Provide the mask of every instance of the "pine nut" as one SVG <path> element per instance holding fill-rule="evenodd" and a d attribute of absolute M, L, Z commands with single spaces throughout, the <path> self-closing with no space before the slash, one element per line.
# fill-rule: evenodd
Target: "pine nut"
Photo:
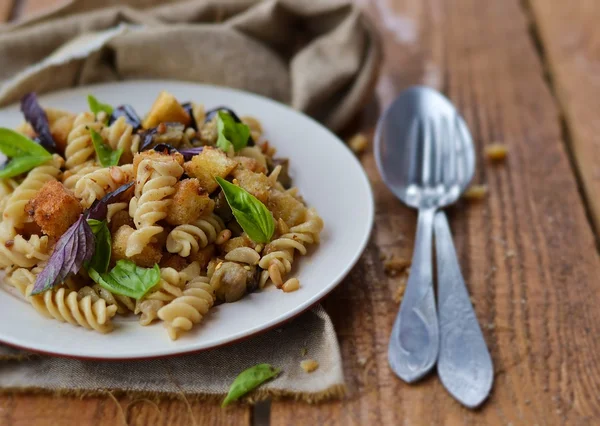
<path fill-rule="evenodd" d="M 276 286 L 277 288 L 281 288 L 283 284 L 281 273 L 276 263 L 272 262 L 269 267 L 268 270 L 271 279 Z"/>
<path fill-rule="evenodd" d="M 288 280 L 283 284 L 282 288 L 284 292 L 292 292 L 298 290 L 300 286 L 299 281 L 297 278 L 292 278 Z"/>

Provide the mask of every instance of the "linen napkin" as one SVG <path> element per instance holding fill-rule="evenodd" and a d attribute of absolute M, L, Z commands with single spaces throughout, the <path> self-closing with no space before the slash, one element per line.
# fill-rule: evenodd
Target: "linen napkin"
<path fill-rule="evenodd" d="M 142 78 L 174 79 L 222 85 L 247 90 L 287 103 L 312 116 L 334 130 L 340 130 L 360 109 L 371 94 L 381 58 L 381 50 L 375 30 L 356 7 L 344 1 L 316 0 L 270 0 L 261 2 L 248 0 L 104 0 L 74 0 L 49 12 L 18 23 L 0 26 L 0 107 L 14 102 L 30 90 L 40 93 L 93 83 Z M 242 342 L 196 354 L 153 360 L 111 362 L 87 361 L 38 355 L 0 345 L 0 392 L 50 392 L 79 395 L 111 393 L 162 397 L 221 398 L 237 374 L 250 366 L 266 362 L 282 369 L 284 373 L 252 394 L 253 401 L 273 396 L 288 396 L 312 402 L 343 395 L 344 385 L 341 355 L 331 320 L 321 307 L 317 306 L 288 324 Z M 300 361 L 307 357 L 319 362 L 319 369 L 309 375 L 300 368 Z"/>

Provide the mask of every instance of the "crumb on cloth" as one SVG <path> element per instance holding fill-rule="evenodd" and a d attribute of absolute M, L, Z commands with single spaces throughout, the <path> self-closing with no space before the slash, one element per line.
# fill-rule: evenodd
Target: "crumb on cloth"
<path fill-rule="evenodd" d="M 404 271 L 411 265 L 411 260 L 407 258 L 397 258 L 393 256 L 391 258 L 384 261 L 384 270 L 386 274 L 391 276 L 395 276 Z"/>
<path fill-rule="evenodd" d="M 306 360 L 301 361 L 300 365 L 303 370 L 308 373 L 310 373 L 314 371 L 319 367 L 319 363 L 317 361 L 310 359 Z"/>

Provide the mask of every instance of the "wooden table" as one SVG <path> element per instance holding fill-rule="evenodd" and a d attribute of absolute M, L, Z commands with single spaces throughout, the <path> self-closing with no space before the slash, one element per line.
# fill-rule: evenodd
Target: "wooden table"
<path fill-rule="evenodd" d="M 596 232 L 600 227 L 600 2 L 596 0 L 359 0 L 360 6 L 374 19 L 383 36 L 386 59 L 374 98 L 346 135 L 360 130 L 371 136 L 377 115 L 403 88 L 419 82 L 442 90 L 462 111 L 476 140 L 478 167 L 475 182 L 488 185 L 489 195 L 479 203 L 465 204 L 449 212 L 463 271 L 495 365 L 495 385 L 489 401 L 478 411 L 465 410 L 446 393 L 434 375 L 415 386 L 404 385 L 389 369 L 386 358 L 388 337 L 398 306 L 393 297 L 403 279 L 385 275 L 380 254 L 410 257 L 416 217 L 387 191 L 378 175 L 370 151 L 360 157 L 377 193 L 377 218 L 373 240 L 352 273 L 324 303 L 338 331 L 350 393 L 345 400 L 316 405 L 285 401 L 257 407 L 237 407 L 225 411 L 211 404 L 169 400 L 158 404 L 113 397 L 79 399 L 38 395 L 9 395 L 0 397 L 0 425 L 119 425 L 264 424 L 264 413 L 272 425 L 359 425 L 396 424 L 419 425 L 496 424 L 509 425 L 600 424 L 600 374 L 597 363 L 600 359 L 600 263 Z M 0 21 L 26 16 L 54 4 L 57 0 L 0 0 Z M 494 165 L 485 160 L 484 148 L 495 141 L 507 144 L 511 152 L 505 163 Z"/>

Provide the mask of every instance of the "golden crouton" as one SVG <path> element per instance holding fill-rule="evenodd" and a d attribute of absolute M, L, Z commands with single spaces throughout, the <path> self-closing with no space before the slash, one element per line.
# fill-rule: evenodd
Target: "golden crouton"
<path fill-rule="evenodd" d="M 239 167 L 234 170 L 233 175 L 235 179 L 237 179 L 239 186 L 243 188 L 262 202 L 265 203 L 269 196 L 269 192 L 271 188 L 271 184 L 269 179 L 265 174 L 257 173 Z"/>
<path fill-rule="evenodd" d="M 61 236 L 79 217 L 83 211 L 82 207 L 78 200 L 72 192 L 64 187 L 62 183 L 55 181 L 49 181 L 38 192 L 34 198 L 28 202 L 25 208 L 26 213 L 38 224 L 43 232 L 51 237 Z"/>
<path fill-rule="evenodd" d="M 188 265 L 188 261 L 184 258 L 178 255 L 169 253 L 165 253 L 162 258 L 159 264 L 160 268 L 165 268 L 169 267 L 174 269 L 178 271 L 185 269 Z"/>
<path fill-rule="evenodd" d="M 244 234 L 241 236 L 232 238 L 228 240 L 224 243 L 219 246 L 219 249 L 222 254 L 225 254 L 237 248 L 244 247 L 255 248 L 255 243 L 248 238 L 246 234 Z"/>
<path fill-rule="evenodd" d="M 306 207 L 299 201 L 290 194 L 277 190 L 273 189 L 270 191 L 266 206 L 272 211 L 273 215 L 276 220 L 280 218 L 290 227 L 297 225 L 305 219 Z"/>
<path fill-rule="evenodd" d="M 161 123 L 172 122 L 178 122 L 188 126 L 190 123 L 191 119 L 189 115 L 172 94 L 162 91 L 154 103 L 150 111 L 143 122 L 143 127 L 147 129 L 155 127 Z"/>
<path fill-rule="evenodd" d="M 153 150 L 149 150 L 139 153 L 135 154 L 133 161 L 133 172 L 134 176 L 137 176 L 137 172 L 140 162 L 146 159 L 156 160 L 160 161 L 165 159 L 166 157 L 170 157 L 174 159 L 182 166 L 184 165 L 184 159 L 182 155 L 178 152 L 171 154 L 159 152 Z"/>
<path fill-rule="evenodd" d="M 119 260 L 128 259 L 140 266 L 149 268 L 160 262 L 162 255 L 161 249 L 157 244 L 151 243 L 143 248 L 142 252 L 130 258 L 126 257 L 126 252 L 129 236 L 134 232 L 133 228 L 127 225 L 124 225 L 117 230 L 112 236 L 112 260 L 116 262 Z"/>
<path fill-rule="evenodd" d="M 203 249 L 199 250 L 197 254 L 190 256 L 190 261 L 197 261 L 199 264 L 202 271 L 206 268 L 213 257 L 215 252 L 215 245 L 211 244 Z"/>
<path fill-rule="evenodd" d="M 127 210 L 122 210 L 115 213 L 112 217 L 110 223 L 110 229 L 113 234 L 120 228 L 125 225 L 132 227 L 135 225 Z"/>
<path fill-rule="evenodd" d="M 219 186 L 215 179 L 216 176 L 224 178 L 230 174 L 237 167 L 237 162 L 227 157 L 226 154 L 218 149 L 210 147 L 205 147 L 201 153 L 193 157 L 192 160 L 185 163 L 184 168 L 187 174 L 198 179 L 202 188 L 210 194 Z"/>
<path fill-rule="evenodd" d="M 238 156 L 232 158 L 237 161 L 244 168 L 253 172 L 260 173 L 266 173 L 268 170 L 255 159 L 250 157 Z"/>
<path fill-rule="evenodd" d="M 173 225 L 180 225 L 194 222 L 201 216 L 210 214 L 213 211 L 215 203 L 201 187 L 199 181 L 194 178 L 182 180 L 175 185 L 175 192 L 172 197 L 173 202 L 169 206 L 167 213 L 166 221 Z"/>

